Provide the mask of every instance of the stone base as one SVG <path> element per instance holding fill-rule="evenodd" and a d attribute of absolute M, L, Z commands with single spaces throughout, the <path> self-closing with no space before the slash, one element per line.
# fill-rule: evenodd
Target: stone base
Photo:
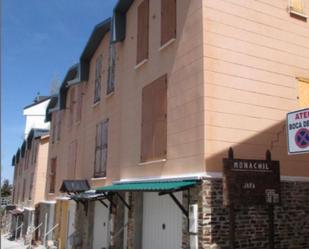
<path fill-rule="evenodd" d="M 276 249 L 309 249 L 309 183 L 299 182 L 281 182 L 281 192 L 282 200 L 281 205 L 274 208 L 274 241 Z M 199 188 L 198 195 L 199 209 L 199 248 L 213 248 L 230 249 L 229 222 L 229 212 L 228 208 L 223 206 L 222 178 L 216 180 L 204 180 L 202 184 Z M 245 206 L 235 206 L 235 248 L 248 249 L 264 249 L 269 247 L 269 226 L 268 207 L 262 206 L 247 207 Z"/>

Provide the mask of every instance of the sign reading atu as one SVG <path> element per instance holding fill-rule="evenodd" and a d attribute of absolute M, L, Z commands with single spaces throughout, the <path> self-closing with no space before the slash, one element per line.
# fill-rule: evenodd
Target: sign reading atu
<path fill-rule="evenodd" d="M 304 109 L 300 110 L 288 113 L 286 121 L 287 121 L 286 128 L 287 126 L 287 135 L 288 153 L 291 154 L 295 154 L 308 153 L 309 151 L 309 109 Z"/>
<path fill-rule="evenodd" d="M 276 204 L 280 204 L 280 170 L 279 161 L 259 160 L 235 159 L 230 159 L 224 158 L 223 163 L 224 167 L 223 172 L 223 197 L 224 205 L 253 205 Z"/>

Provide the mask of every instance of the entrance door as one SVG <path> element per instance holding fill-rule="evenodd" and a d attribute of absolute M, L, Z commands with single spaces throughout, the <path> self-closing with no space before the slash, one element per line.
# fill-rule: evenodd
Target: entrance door
<path fill-rule="evenodd" d="M 174 202 L 171 197 L 167 195 L 159 196 L 158 193 L 144 193 L 143 198 L 143 230 L 142 249 L 156 249 L 160 248 L 177 249 L 181 249 L 182 243 L 182 221 L 183 215 L 179 208 Z M 175 194 L 176 197 L 181 203 L 182 199 L 182 192 Z"/>
<path fill-rule="evenodd" d="M 108 239 L 109 231 L 109 208 L 107 208 L 98 201 L 95 202 L 94 218 L 93 247 L 93 249 L 107 249 L 109 243 Z"/>

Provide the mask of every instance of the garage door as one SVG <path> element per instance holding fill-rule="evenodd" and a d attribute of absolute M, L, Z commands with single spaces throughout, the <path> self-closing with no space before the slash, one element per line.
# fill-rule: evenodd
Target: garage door
<path fill-rule="evenodd" d="M 94 229 L 93 236 L 94 234 L 93 243 L 93 249 L 103 249 L 108 248 L 108 244 L 109 224 L 109 209 L 104 206 L 100 202 L 96 201 L 95 203 L 94 224 Z"/>
<path fill-rule="evenodd" d="M 142 249 L 181 249 L 182 241 L 182 220 L 183 216 L 181 211 L 173 201 L 168 195 L 160 196 L 156 193 L 144 193 L 143 208 L 143 232 Z M 180 193 L 175 194 L 176 198 L 180 201 L 182 201 L 182 192 L 178 192 Z"/>

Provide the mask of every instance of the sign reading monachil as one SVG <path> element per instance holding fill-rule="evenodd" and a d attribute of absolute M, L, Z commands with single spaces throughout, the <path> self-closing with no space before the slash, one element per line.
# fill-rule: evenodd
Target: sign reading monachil
<path fill-rule="evenodd" d="M 309 151 L 309 109 L 304 109 L 292 112 L 291 112 L 287 114 L 287 133 L 288 153 L 291 154 L 295 154 L 308 153 Z"/>

